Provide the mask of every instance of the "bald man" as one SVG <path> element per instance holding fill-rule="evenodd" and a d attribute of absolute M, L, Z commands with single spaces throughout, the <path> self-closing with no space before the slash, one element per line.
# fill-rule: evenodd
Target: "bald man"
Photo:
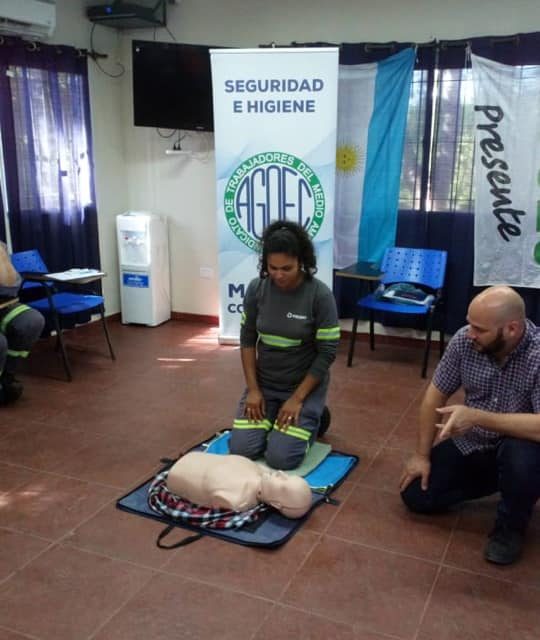
<path fill-rule="evenodd" d="M 412 511 L 420 513 L 434 513 L 443 511 L 455 504 L 500 492 L 495 522 L 483 554 L 487 561 L 503 565 L 514 563 L 521 555 L 525 533 L 534 506 L 540 495 L 540 330 L 526 318 L 524 301 L 511 287 L 494 286 L 483 291 L 473 299 L 468 309 L 468 325 L 459 330 L 450 342 L 426 392 L 420 409 L 418 438 L 416 452 L 407 462 L 400 481 L 401 498 Z M 448 398 L 461 387 L 465 393 L 464 404 L 447 405 Z"/>

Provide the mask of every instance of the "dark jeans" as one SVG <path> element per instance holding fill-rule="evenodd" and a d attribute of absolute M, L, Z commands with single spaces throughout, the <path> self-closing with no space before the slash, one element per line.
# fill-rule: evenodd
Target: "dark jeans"
<path fill-rule="evenodd" d="M 533 507 L 540 496 L 540 443 L 509 437 L 503 437 L 495 449 L 463 455 L 450 438 L 433 447 L 431 454 L 431 472 L 427 491 L 422 490 L 419 478 L 415 479 L 401 494 L 403 501 L 411 511 L 421 513 L 434 513 L 443 511 L 453 505 L 493 494 L 499 491 L 501 496 L 497 511 L 497 524 L 505 525 L 514 530 L 524 532 L 528 524 Z"/>

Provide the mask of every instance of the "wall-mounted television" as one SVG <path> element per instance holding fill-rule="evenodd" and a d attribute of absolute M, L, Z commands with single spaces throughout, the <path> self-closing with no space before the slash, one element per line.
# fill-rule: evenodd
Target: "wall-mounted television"
<path fill-rule="evenodd" d="M 209 46 L 134 40 L 132 46 L 134 125 L 150 127 L 204 131 L 213 131 L 213 113 L 212 90 Z"/>

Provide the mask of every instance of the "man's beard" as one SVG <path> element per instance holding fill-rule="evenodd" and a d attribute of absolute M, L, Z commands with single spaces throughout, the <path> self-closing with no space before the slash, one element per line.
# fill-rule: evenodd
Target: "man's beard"
<path fill-rule="evenodd" d="M 493 355 L 498 353 L 502 351 L 506 344 L 506 340 L 503 336 L 503 328 L 498 328 L 496 336 L 491 342 L 486 345 L 481 345 L 476 342 L 473 343 L 474 348 L 477 352 L 482 353 L 488 355 Z"/>

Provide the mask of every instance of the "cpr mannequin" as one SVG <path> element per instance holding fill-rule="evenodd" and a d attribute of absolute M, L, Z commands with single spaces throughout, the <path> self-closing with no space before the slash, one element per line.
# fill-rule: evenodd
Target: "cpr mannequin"
<path fill-rule="evenodd" d="M 281 471 L 266 469 L 246 457 L 235 455 L 221 455 L 204 452 L 189 452 L 178 460 L 170 469 L 167 480 L 168 491 L 199 505 L 236 511 L 246 511 L 261 502 L 271 505 L 288 518 L 300 518 L 308 511 L 312 503 L 312 495 L 308 484 L 302 477 L 290 476 Z"/>

